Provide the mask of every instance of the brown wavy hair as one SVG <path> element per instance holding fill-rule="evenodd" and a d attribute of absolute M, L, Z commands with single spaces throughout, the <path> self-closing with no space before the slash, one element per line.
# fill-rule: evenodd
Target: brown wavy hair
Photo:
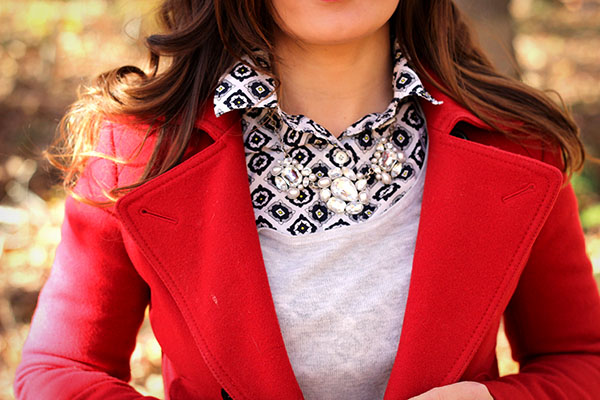
<path fill-rule="evenodd" d="M 130 162 L 94 152 L 100 126 L 106 120 L 118 116 L 127 116 L 136 123 L 149 126 L 144 142 L 151 132 L 157 135 L 152 154 L 139 180 L 135 183 L 106 191 L 107 202 L 87 201 L 99 206 L 113 204 L 121 195 L 170 169 L 179 163 L 194 132 L 194 125 L 199 109 L 212 99 L 218 79 L 235 61 L 246 55 L 259 65 L 253 57 L 257 48 L 273 57 L 273 37 L 276 27 L 269 0 L 164 0 L 157 13 L 163 32 L 145 38 L 149 53 L 149 72 L 133 66 L 124 66 L 101 74 L 91 86 L 80 92 L 79 97 L 58 125 L 56 141 L 43 153 L 53 165 L 63 171 L 63 186 L 68 193 L 78 198 L 73 189 L 90 156 L 103 157 L 119 163 Z M 421 78 L 430 82 L 491 126 L 509 137 L 534 138 L 561 147 L 565 174 L 581 170 L 586 155 L 575 123 L 563 104 L 560 108 L 545 93 L 499 73 L 473 39 L 469 26 L 452 0 L 401 0 L 390 22 L 390 34 L 401 39 L 402 51 Z M 445 86 L 440 86 L 429 72 L 438 77 Z"/>

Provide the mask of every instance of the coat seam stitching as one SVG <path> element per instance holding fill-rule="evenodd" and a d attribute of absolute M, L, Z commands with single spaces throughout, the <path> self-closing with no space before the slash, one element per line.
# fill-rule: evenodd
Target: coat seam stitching
<path fill-rule="evenodd" d="M 181 303 L 180 308 L 183 307 L 191 320 L 197 332 L 201 332 L 194 317 L 187 303 L 168 272 L 160 260 L 155 256 L 150 247 L 143 237 L 140 236 L 139 238 L 148 250 L 148 253 L 157 264 L 160 265 L 165 275 L 165 277 L 160 273 L 157 274 L 167 288 L 176 292 L 181 299 Z M 217 360 L 217 359 L 208 348 L 207 343 L 202 334 L 198 333 L 199 338 L 208 354 L 212 360 L 209 361 L 204 357 L 208 364 L 212 364 L 218 369 L 218 373 L 208 365 L 211 369 L 217 380 L 220 380 L 218 375 L 224 375 L 229 381 L 232 387 L 245 398 L 248 398 L 242 390 L 236 385 L 234 381 Z M 235 123 L 212 145 L 220 147 L 215 148 L 214 152 L 203 159 L 199 159 L 193 166 L 198 167 L 212 160 L 215 155 L 219 154 L 221 150 L 228 145 L 224 142 L 227 133 L 235 127 Z M 140 192 L 129 199 L 131 205 L 139 197 L 139 193 L 149 194 L 160 188 L 160 184 L 150 188 L 145 192 Z M 194 168 L 186 168 L 174 174 L 171 179 L 179 178 L 191 172 Z M 137 227 L 133 221 L 129 219 L 128 223 L 137 229 Z M 175 298 L 175 304 L 179 303 Z M 169 282 L 164 281 L 167 277 Z M 223 383 L 219 382 L 224 387 Z M 195 336 L 192 331 L 192 335 Z"/>
<path fill-rule="evenodd" d="M 537 172 L 532 168 L 528 167 L 504 160 L 496 155 L 485 154 L 481 151 L 467 148 L 456 143 L 441 142 L 441 145 L 460 148 L 463 150 L 476 154 L 483 155 L 502 163 L 516 167 L 533 173 Z M 525 235 L 521 239 L 521 244 L 517 250 L 513 255 L 505 272 L 514 269 L 514 265 L 517 255 L 523 251 L 524 247 L 525 239 L 527 239 L 527 243 L 531 242 L 531 232 L 533 222 L 528 225 Z M 460 375 L 459 371 L 454 372 L 456 364 L 467 355 L 466 351 L 473 340 L 474 334 L 468 342 L 463 347 L 460 353 L 452 363 L 453 367 L 445 376 L 444 381 L 452 376 L 452 381 Z M 484 316 L 477 325 L 475 331 L 479 331 L 481 327 L 487 324 L 491 321 L 491 317 L 490 310 L 493 306 L 490 304 L 485 311 Z M 492 303 L 495 303 L 501 287 L 505 287 L 513 280 L 509 278 L 508 281 L 503 280 L 500 287 L 497 287 L 492 297 Z M 551 204 L 547 202 L 549 196 L 548 193 L 536 210 L 535 216 L 539 218 L 541 207 L 546 202 L 545 210 L 549 209 Z M 480 337 L 475 339 L 475 348 L 468 354 L 469 358 L 476 351 L 477 343 L 483 338 Z M 545 183 L 544 188 L 547 190 L 550 185 L 548 176 L 543 176 Z M 535 229 L 539 228 L 543 221 L 538 221 Z M 537 166 L 537 169 L 543 168 L 546 164 Z M 518 157 L 518 155 L 508 152 L 514 157 Z M 495 309 L 499 308 L 496 305 Z"/>

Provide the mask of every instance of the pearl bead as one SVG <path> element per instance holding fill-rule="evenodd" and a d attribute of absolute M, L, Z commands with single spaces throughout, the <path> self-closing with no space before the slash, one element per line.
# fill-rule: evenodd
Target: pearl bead
<path fill-rule="evenodd" d="M 392 181 L 392 179 L 389 173 L 385 172 L 382 172 L 381 177 L 381 181 L 385 184 L 390 184 Z"/>
<path fill-rule="evenodd" d="M 291 199 L 295 199 L 300 195 L 300 191 L 299 188 L 291 188 L 287 193 L 287 197 Z"/>
<path fill-rule="evenodd" d="M 331 185 L 331 179 L 326 177 L 325 178 L 321 178 L 318 182 L 318 186 L 321 188 L 325 188 Z"/>

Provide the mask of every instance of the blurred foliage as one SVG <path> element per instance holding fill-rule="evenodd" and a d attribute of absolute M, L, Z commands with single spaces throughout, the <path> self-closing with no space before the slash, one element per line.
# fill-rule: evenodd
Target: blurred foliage
<path fill-rule="evenodd" d="M 151 12 L 154 1 L 97 0 L 75 1 L 18 1 L 3 0 L 0 4 L 0 118 L 3 122 L 0 126 L 0 162 L 14 154 L 34 159 L 52 138 L 57 121 L 76 96 L 78 86 L 103 71 L 128 63 L 143 64 L 144 48 L 141 42 L 145 31 L 153 29 L 153 18 L 143 18 Z M 33 178 L 31 183 L 35 192 L 43 196 L 49 187 L 48 176 L 40 170 Z M 4 194 L 0 187 L 0 198 Z"/>
<path fill-rule="evenodd" d="M 600 204 L 596 204 L 585 209 L 581 213 L 581 221 L 584 228 L 587 228 L 600 226 Z"/>
<path fill-rule="evenodd" d="M 556 90 L 571 110 L 581 130 L 583 140 L 590 155 L 600 157 L 600 50 L 600 0 L 513 0 L 510 6 L 516 27 L 514 46 L 517 59 L 522 71 L 522 80 L 535 87 L 546 90 Z M 600 212 L 597 205 L 600 201 L 600 163 L 587 162 L 583 171 L 573 177 L 572 183 L 578 197 L 581 213 L 583 228 L 590 234 L 600 234 Z"/>
<path fill-rule="evenodd" d="M 76 96 L 77 87 L 100 72 L 126 64 L 145 65 L 144 36 L 155 29 L 152 11 L 158 0 L 79 0 L 63 1 L 3 0 L 0 4 L 0 148 L 0 399 L 12 399 L 12 381 L 40 288 L 48 275 L 59 239 L 64 207 L 64 194 L 55 185 L 57 176 L 37 154 L 52 138 L 57 121 Z M 600 51 L 600 0 L 512 0 L 511 10 L 515 24 L 515 53 L 521 66 L 523 81 L 542 89 L 556 89 L 564 98 L 582 129 L 583 137 L 591 153 L 600 155 Z M 582 220 L 586 233 L 588 250 L 596 268 L 600 268 L 600 168 L 589 163 L 585 170 L 572 179 L 579 200 Z M 132 385 L 142 393 L 162 397 L 161 350 L 152 333 L 146 318 L 137 340 L 137 345 L 132 357 Z M 498 339 L 498 355 L 502 374 L 514 372 L 519 368 L 511 359 L 509 346 L 501 329 Z"/>
<path fill-rule="evenodd" d="M 47 278 L 59 238 L 64 209 L 64 193 L 54 185 L 58 177 L 38 155 L 52 139 L 57 121 L 76 97 L 77 87 L 101 72 L 126 64 L 144 65 L 146 52 L 142 42 L 144 36 L 155 29 L 151 14 L 156 2 L 135 0 L 11 1 L 3 0 L 0 6 L 0 132 L 0 399 L 13 399 L 12 382 L 40 288 Z M 141 392 L 162 397 L 161 352 L 146 319 L 137 339 L 138 344 L 132 356 L 132 385 Z"/>

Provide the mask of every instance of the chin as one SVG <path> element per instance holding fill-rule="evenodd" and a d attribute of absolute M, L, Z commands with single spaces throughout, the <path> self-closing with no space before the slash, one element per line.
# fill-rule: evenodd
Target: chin
<path fill-rule="evenodd" d="M 347 43 L 366 37 L 378 31 L 384 27 L 392 16 L 398 4 L 398 0 L 335 0 L 330 1 L 322 0 L 272 0 L 276 13 L 274 17 L 281 31 L 287 36 L 303 43 L 310 44 L 330 45 Z"/>
<path fill-rule="evenodd" d="M 292 35 L 297 40 L 303 43 L 314 45 L 338 45 L 346 43 L 350 43 L 372 35 L 377 29 L 369 29 L 357 30 L 356 27 L 350 27 L 346 25 L 342 27 L 328 27 L 330 28 L 319 27 L 299 35 Z"/>

